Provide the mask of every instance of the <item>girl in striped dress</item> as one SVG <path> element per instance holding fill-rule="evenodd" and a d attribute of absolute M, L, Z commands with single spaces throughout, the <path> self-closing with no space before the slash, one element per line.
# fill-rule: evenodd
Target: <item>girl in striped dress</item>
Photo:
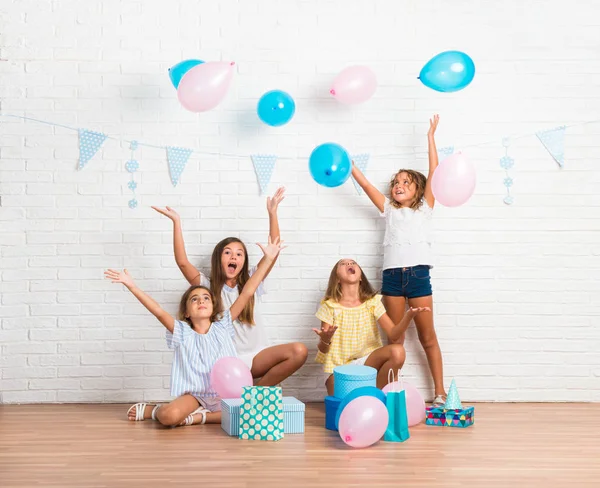
<path fill-rule="evenodd" d="M 403 335 L 411 321 L 418 313 L 430 311 L 427 307 L 410 308 L 396 325 L 387 314 L 382 302 L 381 295 L 376 294 L 360 266 L 353 259 L 342 259 L 336 263 L 331 272 L 326 294 L 316 315 L 321 321 L 321 329 L 313 329 L 320 339 L 316 361 L 323 364 L 328 395 L 333 395 L 334 390 L 333 371 L 335 367 L 351 364 L 370 366 L 378 370 L 377 387 L 382 388 L 387 384 L 389 369 L 396 370 L 403 366 L 405 359 L 405 350 L 401 344 L 383 345 L 377 323 L 393 341 Z"/>
<path fill-rule="evenodd" d="M 127 271 L 120 272 L 108 269 L 104 275 L 113 282 L 124 284 L 132 293 L 167 329 L 166 338 L 168 347 L 174 350 L 174 357 L 171 375 L 171 395 L 178 398 L 165 405 L 151 405 L 140 403 L 133 405 L 128 412 L 128 420 L 137 421 L 151 419 L 156 420 L 166 426 L 177 426 L 220 422 L 220 400 L 210 383 L 210 373 L 216 361 L 222 357 L 237 356 L 233 341 L 234 333 L 232 322 L 237 319 L 274 262 L 282 248 L 278 238 L 272 243 L 270 238 L 267 247 L 258 244 L 264 255 L 256 271 L 245 284 L 239 296 L 229 309 L 223 312 L 216 304 L 215 297 L 207 286 L 191 286 L 181 298 L 177 320 L 163 309 L 149 296 L 137 287 Z"/>

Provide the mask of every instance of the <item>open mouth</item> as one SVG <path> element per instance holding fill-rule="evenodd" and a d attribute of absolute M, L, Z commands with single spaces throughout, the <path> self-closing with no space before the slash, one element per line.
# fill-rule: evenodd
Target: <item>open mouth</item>
<path fill-rule="evenodd" d="M 355 268 L 351 267 L 348 268 L 348 273 L 354 275 L 356 272 Z"/>
<path fill-rule="evenodd" d="M 237 269 L 237 264 L 235 263 L 229 263 L 227 266 L 228 270 L 232 272 L 235 272 Z"/>

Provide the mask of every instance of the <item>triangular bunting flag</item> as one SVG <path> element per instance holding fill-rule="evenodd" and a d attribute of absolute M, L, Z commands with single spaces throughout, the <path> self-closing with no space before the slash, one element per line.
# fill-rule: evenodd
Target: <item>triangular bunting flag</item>
<path fill-rule="evenodd" d="M 554 129 L 537 132 L 536 134 L 540 141 L 561 168 L 564 167 L 564 151 L 565 125 Z"/>
<path fill-rule="evenodd" d="M 448 394 L 447 399 L 444 406 L 445 409 L 450 409 L 457 410 L 462 409 L 462 405 L 460 400 L 454 379 L 453 379 L 450 386 Z"/>
<path fill-rule="evenodd" d="M 178 147 L 169 147 L 166 148 L 170 175 L 173 186 L 175 186 L 179 183 L 180 177 L 187 163 L 189 158 L 193 151 L 190 149 Z"/>
<path fill-rule="evenodd" d="M 364 173 L 366 171 L 369 160 L 369 154 L 359 154 L 352 156 L 352 159 L 360 171 Z M 360 186 L 352 176 L 352 181 L 358 194 L 362 194 L 363 192 Z"/>
<path fill-rule="evenodd" d="M 443 147 L 438 149 L 438 158 L 440 161 L 453 154 L 454 152 L 454 146 L 446 146 L 448 147 Z"/>
<path fill-rule="evenodd" d="M 82 170 L 85 166 L 93 157 L 100 148 L 108 136 L 102 133 L 81 129 L 79 131 L 79 161 L 78 170 Z"/>
<path fill-rule="evenodd" d="M 257 179 L 260 189 L 260 194 L 264 195 L 266 192 L 272 176 L 277 158 L 275 155 L 251 155 L 252 160 L 256 174 Z"/>

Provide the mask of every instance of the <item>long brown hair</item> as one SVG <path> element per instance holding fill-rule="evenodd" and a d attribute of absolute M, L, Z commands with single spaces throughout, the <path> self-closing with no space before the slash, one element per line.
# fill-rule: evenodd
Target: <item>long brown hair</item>
<path fill-rule="evenodd" d="M 406 173 L 410 183 L 415 183 L 416 187 L 414 200 L 410 206 L 410 209 L 417 210 L 422 206 L 427 179 L 422 173 L 414 170 L 404 169 L 400 169 L 390 180 L 388 196 L 391 204 L 396 208 L 400 208 L 400 206 L 393 197 L 393 190 L 396 179 L 400 173 Z"/>
<path fill-rule="evenodd" d="M 335 265 L 331 271 L 325 296 L 323 300 L 324 301 L 331 299 L 336 302 L 340 301 L 342 295 L 340 279 L 337 274 L 337 270 L 339 265 L 342 260 L 339 260 Z M 360 266 L 356 262 L 356 266 L 361 270 L 361 280 L 359 286 L 359 298 L 362 303 L 376 295 L 376 293 Z"/>
<path fill-rule="evenodd" d="M 206 290 L 210 295 L 213 306 L 213 311 L 210 318 L 211 323 L 215 322 L 219 319 L 222 312 L 222 305 L 216 302 L 214 293 L 208 288 L 204 286 L 198 285 L 193 285 L 188 288 L 181 298 L 177 315 L 177 319 L 185 322 L 193 328 L 193 325 L 190 319 L 186 317 L 187 307 L 187 303 L 190 296 L 195 290 L 200 289 Z"/>
<path fill-rule="evenodd" d="M 238 291 L 241 295 L 244 286 L 250 277 L 247 250 L 245 245 L 240 239 L 233 237 L 229 237 L 220 241 L 214 248 L 211 258 L 211 286 L 214 296 L 215 303 L 222 309 L 222 302 L 221 293 L 227 278 L 225 273 L 222 268 L 221 259 L 224 250 L 227 245 L 233 243 L 240 243 L 243 249 L 245 257 L 243 266 L 236 279 Z M 243 323 L 251 325 L 255 325 L 254 318 L 254 307 L 255 301 L 254 296 L 252 296 L 237 319 Z"/>

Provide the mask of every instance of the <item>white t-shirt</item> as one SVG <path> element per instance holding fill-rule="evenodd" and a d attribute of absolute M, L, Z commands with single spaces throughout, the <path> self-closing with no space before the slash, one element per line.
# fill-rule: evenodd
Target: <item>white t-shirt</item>
<path fill-rule="evenodd" d="M 261 314 L 262 297 L 266 292 L 263 280 L 255 292 L 254 319 L 255 325 L 244 324 L 237 318 L 233 323 L 235 333 L 234 341 L 238 355 L 250 368 L 252 364 L 252 358 L 259 352 L 269 346 L 269 341 Z M 224 309 L 228 311 L 239 296 L 239 292 L 237 286 L 233 289 L 224 283 L 221 295 Z M 201 286 L 210 287 L 210 278 L 204 274 L 201 274 Z M 249 269 L 250 277 L 256 270 L 256 266 Z"/>
<path fill-rule="evenodd" d="M 432 221 L 432 209 L 424 199 L 422 205 L 417 211 L 407 207 L 398 208 L 392 205 L 387 197 L 384 204 L 384 210 L 380 215 L 385 219 L 386 225 L 383 245 L 384 249 L 383 270 L 424 265 L 433 266 L 433 255 L 431 247 Z"/>

